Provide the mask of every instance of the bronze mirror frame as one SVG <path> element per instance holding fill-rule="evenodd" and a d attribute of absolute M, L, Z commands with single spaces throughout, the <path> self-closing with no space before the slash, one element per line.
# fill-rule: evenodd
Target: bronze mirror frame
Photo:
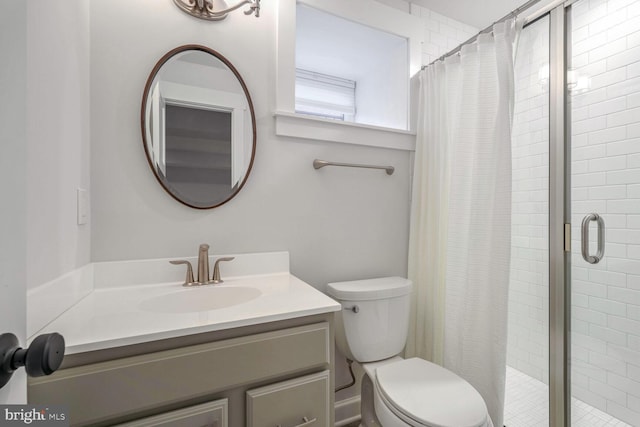
<path fill-rule="evenodd" d="M 156 64 L 152 70 L 146 82 L 143 94 L 140 118 L 142 138 L 143 145 L 148 164 L 157 180 L 165 191 L 174 199 L 182 204 L 192 208 L 201 210 L 212 209 L 223 205 L 235 197 L 241 190 L 244 186 L 251 172 L 255 157 L 256 151 L 256 122 L 254 109 L 252 100 L 247 87 L 242 77 L 233 64 L 217 51 L 202 45 L 194 44 L 189 44 L 177 47 L 166 53 Z M 212 55 L 223 63 L 235 76 L 243 89 L 248 105 L 250 113 L 252 133 L 253 134 L 251 158 L 244 176 L 237 189 L 222 201 L 211 206 L 197 206 L 181 199 L 171 191 L 159 175 L 153 164 L 147 139 L 147 121 L 146 116 L 147 102 L 153 82 L 160 69 L 173 57 L 178 54 L 187 51 L 200 51 Z"/>

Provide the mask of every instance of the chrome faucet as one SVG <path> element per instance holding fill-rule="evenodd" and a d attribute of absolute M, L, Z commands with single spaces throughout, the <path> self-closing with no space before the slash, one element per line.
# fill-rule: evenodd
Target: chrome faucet
<path fill-rule="evenodd" d="M 209 258 L 208 254 L 209 246 L 208 244 L 201 244 L 199 247 L 198 261 L 197 272 L 197 283 L 202 285 L 209 283 Z"/>
<path fill-rule="evenodd" d="M 192 264 L 186 260 L 176 260 L 170 261 L 171 264 L 178 265 L 187 264 L 187 271 L 185 280 L 182 286 L 197 286 L 209 284 L 218 284 L 223 282 L 220 276 L 219 263 L 222 261 L 230 261 L 234 259 L 234 257 L 224 257 L 220 258 L 215 261 L 213 275 L 212 279 L 209 279 L 209 256 L 208 251 L 210 247 L 208 244 L 201 244 L 199 247 L 197 271 L 197 280 L 194 281 Z"/>

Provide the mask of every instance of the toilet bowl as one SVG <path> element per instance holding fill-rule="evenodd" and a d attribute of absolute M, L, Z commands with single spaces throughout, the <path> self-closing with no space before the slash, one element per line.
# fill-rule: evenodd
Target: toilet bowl
<path fill-rule="evenodd" d="M 375 279 L 330 283 L 326 291 L 343 306 L 342 312 L 338 314 L 336 336 L 337 345 L 346 356 L 362 365 L 365 373 L 362 384 L 361 403 L 362 427 L 404 427 L 493 427 L 484 401 L 478 392 L 466 381 L 452 372 L 440 366 L 419 358 L 404 359 L 398 356 L 406 342 L 408 328 L 411 281 L 398 277 L 388 277 Z"/>

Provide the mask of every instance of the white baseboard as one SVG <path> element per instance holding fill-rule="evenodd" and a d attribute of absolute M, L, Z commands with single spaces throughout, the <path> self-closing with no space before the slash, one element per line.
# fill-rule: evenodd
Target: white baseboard
<path fill-rule="evenodd" d="M 335 427 L 341 427 L 360 420 L 361 417 L 360 412 L 360 396 L 353 396 L 353 397 L 339 401 L 335 402 Z"/>

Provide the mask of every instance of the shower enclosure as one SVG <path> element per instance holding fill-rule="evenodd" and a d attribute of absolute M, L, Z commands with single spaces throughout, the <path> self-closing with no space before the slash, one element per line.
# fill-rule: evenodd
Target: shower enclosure
<path fill-rule="evenodd" d="M 515 97 L 513 135 L 512 257 L 509 296 L 509 321 L 507 389 L 505 415 L 505 426 L 640 426 L 640 0 L 579 0 L 553 4 L 529 17 L 521 35 L 515 61 Z"/>

